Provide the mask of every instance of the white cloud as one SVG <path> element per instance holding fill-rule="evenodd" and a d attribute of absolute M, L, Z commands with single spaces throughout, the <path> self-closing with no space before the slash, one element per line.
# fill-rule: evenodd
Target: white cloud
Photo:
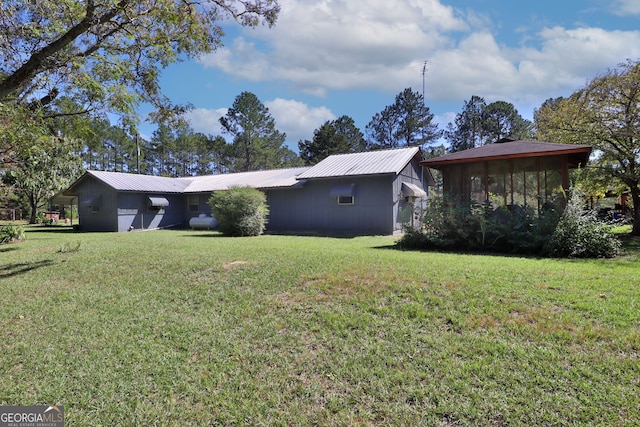
<path fill-rule="evenodd" d="M 343 0 L 282 0 L 282 10 L 276 26 L 270 29 L 259 29 L 246 33 L 246 37 L 257 37 L 266 43 L 266 49 L 242 38 L 235 39 L 229 46 L 203 58 L 202 63 L 206 66 L 219 68 L 232 75 L 251 80 L 266 80 L 277 79 L 291 82 L 298 90 L 317 95 L 324 95 L 327 89 L 342 89 L 384 87 L 390 90 L 396 90 L 396 82 L 406 76 L 408 68 L 415 68 L 415 63 L 423 60 L 429 51 L 451 42 L 441 32 L 468 30 L 466 23 L 456 16 L 452 8 L 440 4 L 438 0 L 371 0 L 366 3 Z"/>
<path fill-rule="evenodd" d="M 548 97 L 566 95 L 584 85 L 587 80 L 627 59 L 640 57 L 640 31 L 609 31 L 599 28 L 582 27 L 573 29 L 560 27 L 539 29 L 537 33 L 520 30 L 501 39 L 488 15 L 472 10 L 457 10 L 436 0 L 370 0 L 365 3 L 346 0 L 280 0 L 282 11 L 275 27 L 246 30 L 226 47 L 202 59 L 204 66 L 217 68 L 235 77 L 255 82 L 270 81 L 286 82 L 296 91 L 323 97 L 333 90 L 371 89 L 394 94 L 407 87 L 421 88 L 422 61 L 429 60 L 426 81 L 426 102 L 451 101 L 462 103 L 473 95 L 483 96 L 489 102 L 500 99 L 519 105 L 537 105 Z M 298 121 L 290 124 L 289 136 L 308 138 L 320 122 L 302 127 Z M 640 13 L 640 2 L 636 0 L 611 0 L 628 13 Z M 289 115 L 277 121 L 283 125 L 295 115 Z M 509 37 L 517 37 L 515 44 Z"/>
<path fill-rule="evenodd" d="M 295 144 L 298 140 L 311 139 L 313 135 L 313 131 L 328 120 L 333 120 L 337 117 L 327 108 L 323 107 L 312 108 L 302 102 L 278 98 L 271 101 L 265 102 L 265 106 L 268 108 L 276 123 L 276 128 L 282 132 L 287 133 L 287 141 L 291 144 Z"/>
<path fill-rule="evenodd" d="M 227 113 L 227 108 L 212 109 L 196 108 L 187 113 L 186 116 L 194 131 L 215 136 L 222 134 L 222 128 L 220 124 L 219 119 Z"/>
<path fill-rule="evenodd" d="M 640 2 L 637 0 L 614 0 L 613 5 L 614 12 L 620 15 L 635 15 L 640 14 Z"/>
<path fill-rule="evenodd" d="M 302 139 L 311 139 L 315 129 L 328 120 L 333 120 L 337 117 L 326 107 L 311 107 L 299 101 L 277 98 L 271 101 L 264 102 L 275 121 L 278 130 L 287 134 L 287 142 L 292 146 Z M 225 136 L 219 121 L 227 112 L 227 108 L 212 109 L 196 108 L 187 113 L 186 117 L 194 131 L 215 136 Z"/>
<path fill-rule="evenodd" d="M 427 91 L 427 99 L 449 100 L 468 99 L 473 95 L 484 96 L 489 102 L 498 99 L 535 105 L 549 97 L 569 94 L 584 85 L 588 79 L 628 58 L 640 57 L 640 31 L 607 31 L 597 28 L 566 29 L 561 27 L 542 29 L 535 40 L 540 45 L 536 48 L 527 46 L 510 48 L 498 44 L 492 35 L 485 33 L 473 33 L 459 43 L 455 49 L 437 51 L 434 55 Z"/>

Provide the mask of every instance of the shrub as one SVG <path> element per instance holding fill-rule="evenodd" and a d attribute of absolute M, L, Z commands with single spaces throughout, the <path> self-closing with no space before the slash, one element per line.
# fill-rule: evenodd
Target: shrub
<path fill-rule="evenodd" d="M 0 226 L 0 244 L 10 243 L 15 241 L 19 241 L 24 239 L 24 230 L 21 226 L 11 225 L 7 225 L 3 226 Z"/>
<path fill-rule="evenodd" d="M 426 235 L 422 232 L 418 230 L 412 229 L 408 229 L 401 237 L 397 243 L 398 247 L 405 249 L 411 250 L 422 249 L 426 249 L 433 246 L 430 243 Z"/>
<path fill-rule="evenodd" d="M 218 222 L 218 229 L 224 234 L 230 236 L 256 236 L 262 234 L 265 228 L 269 211 L 266 201 L 266 196 L 258 190 L 248 187 L 232 187 L 225 191 L 215 192 L 210 198 L 209 203 L 212 209 L 212 213 Z"/>
<path fill-rule="evenodd" d="M 584 211 L 583 206 L 583 195 L 576 190 L 569 200 L 566 208 L 553 234 L 544 249 L 546 255 L 554 257 L 587 258 L 612 258 L 620 253 L 621 243 L 612 232 L 613 226 L 599 220 L 595 211 Z"/>
<path fill-rule="evenodd" d="M 544 255 L 555 257 L 613 257 L 619 253 L 621 245 L 612 233 L 612 226 L 599 221 L 594 212 L 585 212 L 582 207 L 582 195 L 576 190 L 564 210 L 552 203 L 545 203 L 539 213 L 533 208 L 514 207 L 510 209 L 503 207 L 494 209 L 489 201 L 481 205 L 476 202 L 464 203 L 446 197 L 430 199 L 423 221 L 423 230 L 406 233 L 396 244 L 402 249 L 434 249 L 488 251 L 507 253 Z"/>
<path fill-rule="evenodd" d="M 533 209 L 518 207 L 511 209 L 503 207 L 494 209 L 490 201 L 481 204 L 474 201 L 464 202 L 446 196 L 442 198 L 434 198 L 430 200 L 423 219 L 423 240 L 414 237 L 399 240 L 398 245 L 406 249 L 410 239 L 412 245 L 416 245 L 418 241 L 422 241 L 423 248 L 490 251 L 508 253 L 539 253 L 551 235 L 559 218 L 558 210 L 549 206 L 539 214 Z"/>

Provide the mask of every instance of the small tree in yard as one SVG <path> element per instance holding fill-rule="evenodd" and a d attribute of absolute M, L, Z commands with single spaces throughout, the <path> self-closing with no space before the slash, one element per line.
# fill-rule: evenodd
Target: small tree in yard
<path fill-rule="evenodd" d="M 218 222 L 218 229 L 224 234 L 230 236 L 257 236 L 263 233 L 267 222 L 267 216 L 269 212 L 265 194 L 258 190 L 248 187 L 232 187 L 225 191 L 215 192 L 210 198 L 209 203 L 212 209 L 212 213 Z"/>

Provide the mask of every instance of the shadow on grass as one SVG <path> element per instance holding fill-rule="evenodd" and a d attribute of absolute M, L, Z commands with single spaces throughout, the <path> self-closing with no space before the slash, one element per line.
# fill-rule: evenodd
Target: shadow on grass
<path fill-rule="evenodd" d="M 612 260 L 619 264 L 631 263 L 635 263 L 637 258 L 640 258 L 640 237 L 628 235 L 619 236 L 622 243 L 621 253 L 617 256 L 612 258 L 580 258 L 558 257 L 550 257 L 529 253 L 510 253 L 495 251 L 475 251 L 437 248 L 404 248 L 396 244 L 371 247 L 374 249 L 392 250 L 400 252 L 439 253 L 441 254 L 487 256 L 492 257 L 519 258 L 557 260 L 575 263 L 586 262 L 593 262 L 602 263 L 603 266 L 610 266 Z"/>
<path fill-rule="evenodd" d="M 25 232 L 29 234 L 34 233 L 75 233 L 76 231 L 70 226 L 33 226 L 25 229 Z"/>
<path fill-rule="evenodd" d="M 19 248 L 15 246 L 7 246 L 5 247 L 0 247 L 0 253 L 3 253 L 18 250 Z"/>
<path fill-rule="evenodd" d="M 620 238 L 623 247 L 623 251 L 635 253 L 636 255 L 640 255 L 640 236 L 632 236 L 630 233 L 625 235 L 621 235 Z"/>
<path fill-rule="evenodd" d="M 433 253 L 434 254 L 459 255 L 505 258 L 517 258 L 540 259 L 545 259 L 545 257 L 533 254 L 518 254 L 487 250 L 487 251 L 458 250 L 454 249 L 432 248 L 406 248 L 396 245 L 385 245 L 381 246 L 375 246 L 371 249 L 392 250 L 400 252 L 411 252 L 427 254 Z"/>
<path fill-rule="evenodd" d="M 12 277 L 29 272 L 38 268 L 44 267 L 54 264 L 53 260 L 43 260 L 35 262 L 27 263 L 17 263 L 4 265 L 0 266 L 0 279 Z"/>
<path fill-rule="evenodd" d="M 352 239 L 357 237 L 361 237 L 361 235 L 342 234 L 324 234 L 309 232 L 302 232 L 298 233 L 290 232 L 266 232 L 259 236 L 227 236 L 218 231 L 208 230 L 203 230 L 199 231 L 195 231 L 189 234 L 186 234 L 182 237 L 195 237 L 218 238 L 252 238 L 264 236 L 280 236 L 303 237 L 329 238 L 338 239 Z"/>
<path fill-rule="evenodd" d="M 227 237 L 216 231 L 211 231 L 203 230 L 201 231 L 194 231 L 193 233 L 185 234 L 180 237 L 187 237 L 192 238 L 190 237 L 209 238 L 216 238 Z"/>

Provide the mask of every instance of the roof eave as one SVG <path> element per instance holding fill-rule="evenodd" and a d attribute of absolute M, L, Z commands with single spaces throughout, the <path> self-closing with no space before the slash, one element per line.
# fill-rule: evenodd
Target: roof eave
<path fill-rule="evenodd" d="M 551 151 L 543 151 L 507 154 L 502 155 L 486 156 L 469 158 L 437 160 L 437 158 L 424 160 L 420 162 L 421 166 L 437 169 L 441 167 L 457 164 L 475 163 L 479 162 L 503 160 L 538 157 L 547 157 L 561 155 L 580 155 L 579 163 L 586 163 L 592 150 L 591 147 L 581 147 L 563 150 Z"/>

